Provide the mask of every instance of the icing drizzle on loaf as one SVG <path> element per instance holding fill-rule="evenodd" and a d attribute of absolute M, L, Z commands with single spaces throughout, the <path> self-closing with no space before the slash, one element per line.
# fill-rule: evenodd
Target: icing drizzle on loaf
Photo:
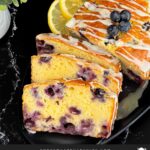
<path fill-rule="evenodd" d="M 71 29 L 75 31 L 80 32 L 93 43 L 98 43 L 99 46 L 105 45 L 105 46 L 107 50 L 108 45 L 114 46 L 116 46 L 111 48 L 119 47 L 119 49 L 123 47 L 124 48 L 133 48 L 136 53 L 136 55 L 133 51 L 132 53 L 125 51 L 125 53 L 118 52 L 118 54 L 121 58 L 121 55 L 127 59 L 129 61 L 137 65 L 142 72 L 147 73 L 148 71 L 148 75 L 144 74 L 148 76 L 150 75 L 150 34 L 149 30 L 145 30 L 143 29 L 143 25 L 150 21 L 150 15 L 147 10 L 148 6 L 148 2 L 144 2 L 143 0 L 99 0 L 101 1 L 96 0 L 92 0 L 90 1 L 84 3 L 84 4 L 77 12 L 74 16 L 74 18 L 69 21 L 66 26 Z M 132 16 L 131 21 L 132 27 L 126 34 L 122 34 L 117 41 L 107 39 L 107 32 L 106 32 L 109 25 L 111 25 L 110 13 L 115 10 L 120 12 L 121 11 L 125 9 L 131 12 Z"/>

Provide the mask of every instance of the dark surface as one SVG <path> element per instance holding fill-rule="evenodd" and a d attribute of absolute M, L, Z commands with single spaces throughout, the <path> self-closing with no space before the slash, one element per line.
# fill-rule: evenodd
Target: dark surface
<path fill-rule="evenodd" d="M 21 91 L 23 81 L 26 70 L 29 65 L 31 55 L 36 53 L 34 42 L 35 37 L 38 33 L 47 32 L 49 31 L 47 24 L 47 11 L 49 6 L 51 2 L 47 3 L 42 3 L 42 7 L 40 2 L 38 6 L 38 1 L 32 0 L 31 2 L 20 7 L 17 13 L 16 23 L 20 28 L 18 30 L 12 32 L 12 28 L 14 27 L 14 23 L 12 20 L 12 25 L 8 33 L 4 38 L 0 40 L 0 144 L 22 144 L 29 143 L 25 139 L 19 127 L 18 121 L 18 108 L 20 108 L 21 100 L 17 97 L 21 97 L 22 93 L 18 92 Z M 110 143 L 114 143 L 121 144 L 119 143 L 136 144 L 149 144 L 150 142 L 149 138 L 150 130 L 149 131 L 150 123 L 150 111 L 146 114 L 131 127 L 129 131 L 125 132 Z M 15 14 L 15 10 L 10 9 L 13 13 L 12 18 L 13 21 Z M 148 100 L 145 95 L 144 100 L 147 103 Z M 33 7 L 35 1 L 36 1 L 37 7 Z M 12 33 L 15 32 L 15 36 L 11 38 L 9 37 L 14 34 Z M 27 30 L 29 32 L 23 32 Z M 37 24 L 37 19 L 39 21 Z M 18 38 L 15 37 L 19 37 L 19 43 Z"/>

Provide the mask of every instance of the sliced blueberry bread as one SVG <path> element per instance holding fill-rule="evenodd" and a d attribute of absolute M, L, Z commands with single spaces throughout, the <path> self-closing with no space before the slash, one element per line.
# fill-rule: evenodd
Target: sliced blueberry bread
<path fill-rule="evenodd" d="M 79 36 L 85 38 L 94 44 L 108 51 L 118 58 L 122 63 L 125 69 L 124 72 L 129 75 L 132 79 L 145 80 L 150 80 L 150 33 L 149 35 L 150 29 L 150 15 L 148 12 L 148 0 L 90 0 L 85 2 L 83 6 L 77 11 L 72 19 L 67 23 L 67 27 L 73 32 Z"/>
<path fill-rule="evenodd" d="M 46 54 L 44 55 L 32 56 L 31 63 L 31 74 L 32 82 L 42 83 L 47 82 L 54 79 L 75 79 L 79 78 L 85 81 L 92 81 L 97 82 L 104 85 L 105 86 L 109 89 L 117 94 L 119 94 L 121 90 L 122 86 L 122 75 L 119 71 L 119 73 L 115 73 L 112 69 L 108 69 L 104 68 L 99 65 L 94 63 L 90 63 L 82 59 L 76 58 L 75 56 L 67 54 Z"/>
<path fill-rule="evenodd" d="M 66 81 L 62 80 L 54 80 L 43 84 L 35 83 L 28 85 L 24 86 L 23 97 L 23 115 L 25 128 L 30 132 L 34 133 L 35 132 L 53 132 L 65 134 L 77 135 L 88 136 L 98 138 L 102 137 L 107 138 L 110 136 L 113 124 L 116 117 L 116 113 L 118 104 L 118 102 L 116 94 L 110 92 L 106 89 L 100 85 L 96 83 L 91 83 L 79 80 Z"/>
<path fill-rule="evenodd" d="M 102 49 L 84 40 L 74 38 L 70 36 L 57 35 L 50 33 L 47 33 L 43 34 L 37 35 L 36 40 L 36 44 L 38 52 L 38 54 L 49 54 L 54 53 L 67 54 L 71 54 L 76 56 L 77 57 L 85 59 L 91 62 L 97 63 L 106 68 L 112 69 L 116 72 L 118 72 L 121 70 L 121 66 L 119 61 L 109 53 Z"/>

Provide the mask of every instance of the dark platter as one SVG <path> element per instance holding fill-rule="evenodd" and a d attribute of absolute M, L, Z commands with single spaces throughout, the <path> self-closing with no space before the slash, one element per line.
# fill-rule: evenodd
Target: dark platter
<path fill-rule="evenodd" d="M 139 102 L 139 106 L 131 115 L 124 119 L 116 122 L 113 130 L 112 135 L 109 139 L 105 140 L 101 139 L 88 138 L 77 136 L 54 134 L 44 133 L 30 134 L 24 129 L 22 121 L 22 116 L 21 103 L 21 96 L 23 88 L 24 85 L 30 83 L 30 58 L 32 54 L 36 55 L 35 38 L 37 34 L 46 32 L 50 32 L 50 31 L 47 24 L 47 12 L 51 3 L 50 1 L 46 0 L 43 2 L 35 0 L 31 0 L 26 4 L 21 6 L 18 10 L 16 18 L 16 22 L 18 29 L 14 37 L 13 42 L 13 48 L 17 53 L 17 55 L 21 55 L 22 57 L 23 58 L 17 60 L 17 62 L 21 70 L 23 80 L 19 95 L 20 95 L 20 99 L 19 104 L 20 102 L 19 112 L 19 116 L 18 121 L 19 119 L 19 124 L 21 124 L 20 129 L 23 134 L 30 143 L 37 144 L 104 144 L 109 142 L 115 138 L 128 128 L 147 112 L 150 108 L 150 93 L 149 95 L 150 89 L 150 83 L 148 86 Z M 129 83 L 130 86 L 133 83 Z"/>

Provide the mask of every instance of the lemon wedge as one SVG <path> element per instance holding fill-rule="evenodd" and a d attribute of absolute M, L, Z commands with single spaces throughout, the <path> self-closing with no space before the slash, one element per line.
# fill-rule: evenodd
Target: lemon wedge
<path fill-rule="evenodd" d="M 55 0 L 51 5 L 48 11 L 48 23 L 49 27 L 53 33 L 58 34 L 68 34 L 68 31 L 66 27 L 65 26 L 66 22 L 67 24 L 68 19 L 67 19 L 62 15 L 59 5 L 59 0 Z"/>
<path fill-rule="evenodd" d="M 62 13 L 65 18 L 70 19 L 71 19 L 80 6 L 84 3 L 85 0 L 59 0 L 59 5 Z"/>

